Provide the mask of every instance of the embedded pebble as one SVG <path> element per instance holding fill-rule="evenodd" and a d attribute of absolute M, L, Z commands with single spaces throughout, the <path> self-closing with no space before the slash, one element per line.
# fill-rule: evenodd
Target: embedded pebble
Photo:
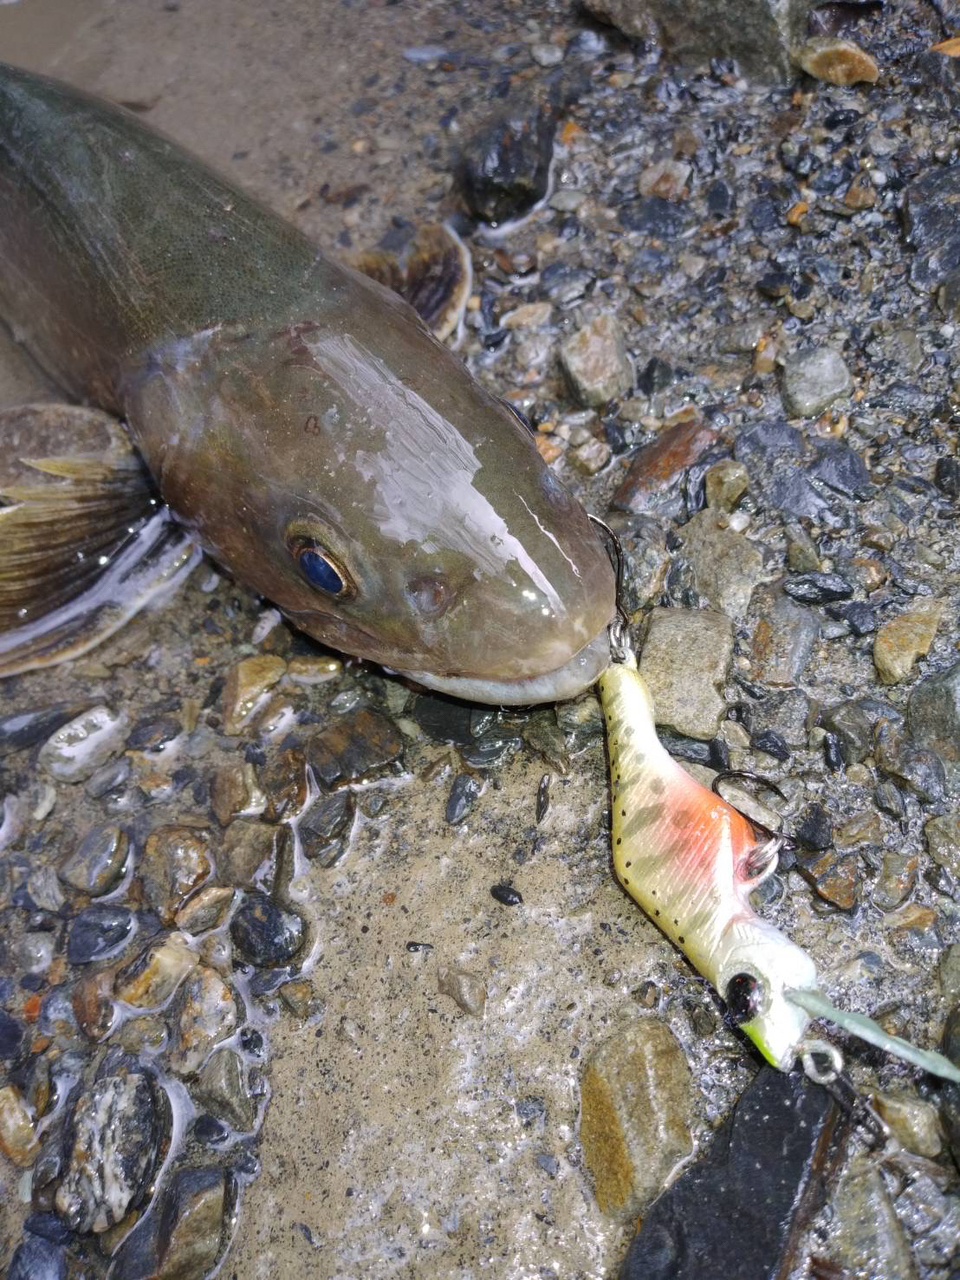
<path fill-rule="evenodd" d="M 679 423 L 661 432 L 651 444 L 645 445 L 635 454 L 626 476 L 614 493 L 610 504 L 614 510 L 637 513 L 660 512 L 664 514 L 679 514 L 683 506 L 681 481 L 683 473 L 705 453 L 717 439 L 717 431 L 698 421 Z"/>
<path fill-rule="evenodd" d="M 261 795 L 263 800 L 262 815 L 267 822 L 286 821 L 301 813 L 306 803 L 308 790 L 305 755 L 299 749 L 288 749 L 281 752 L 273 762 L 261 771 L 258 778 L 261 794 L 251 803 L 250 814 L 259 811 Z"/>
<path fill-rule="evenodd" d="M 462 773 L 457 775 L 453 782 L 447 802 L 445 813 L 446 822 L 452 825 L 457 825 L 465 820 L 483 790 L 481 781 L 472 774 Z"/>
<path fill-rule="evenodd" d="M 927 848 L 932 859 L 960 881 L 960 811 L 955 810 L 929 819 L 923 828 Z"/>
<path fill-rule="evenodd" d="M 796 352 L 789 356 L 784 363 L 782 388 L 784 407 L 789 415 L 800 417 L 816 417 L 838 398 L 849 393 L 853 385 L 849 370 L 838 352 L 830 348 L 814 348 Z"/>
<path fill-rule="evenodd" d="M 639 668 L 650 689 L 658 725 L 664 725 L 685 736 L 700 739 L 715 738 L 727 705 L 720 691 L 732 658 L 733 638 L 731 621 L 722 614 L 709 610 L 655 608 L 651 613 L 649 629 L 640 656 Z"/>
<path fill-rule="evenodd" d="M 751 642 L 751 671 L 755 678 L 772 687 L 793 687 L 801 680 L 810 662 L 819 633 L 819 622 L 811 611 L 800 606 L 784 594 L 781 585 L 760 586 L 754 594 L 753 603 L 759 614 Z"/>
<path fill-rule="evenodd" d="M 170 924 L 185 901 L 212 873 L 213 865 L 210 853 L 210 834 L 202 828 L 176 824 L 156 828 L 147 839 L 138 870 L 146 897 L 165 924 Z"/>
<path fill-rule="evenodd" d="M 239 734 L 268 691 L 274 687 L 286 672 L 286 661 L 274 655 L 262 654 L 237 662 L 229 671 L 223 691 L 222 701 L 224 716 L 224 731 L 231 736 Z"/>
<path fill-rule="evenodd" d="M 118 971 L 114 985 L 114 991 L 118 999 L 136 1008 L 151 1009 L 163 1006 L 197 964 L 197 958 L 182 934 L 174 933 L 150 945 L 137 957 Z"/>
<path fill-rule="evenodd" d="M 259 892 L 247 892 L 231 921 L 230 935 L 242 956 L 260 969 L 283 965 L 296 955 L 303 943 L 305 930 L 303 920 L 295 914 L 283 910 L 264 894 Z"/>
<path fill-rule="evenodd" d="M 168 1057 L 170 1068 L 178 1074 L 188 1076 L 200 1067 L 213 1047 L 233 1034 L 238 1022 L 238 1007 L 234 994 L 217 973 L 201 965 L 185 984 L 178 1001 L 179 1008 Z"/>
<path fill-rule="evenodd" d="M 912 737 L 920 744 L 933 750 L 945 760 L 955 764 L 960 762 L 960 661 L 949 668 L 925 678 L 911 692 L 907 706 L 907 720 Z"/>
<path fill-rule="evenodd" d="M 945 607 L 941 600 L 927 600 L 883 624 L 876 634 L 873 653 L 875 665 L 882 682 L 887 685 L 898 683 L 909 675 L 917 659 L 927 655 L 933 642 Z"/>
<path fill-rule="evenodd" d="M 262 811 L 266 805 L 266 797 L 260 787 L 254 767 L 249 761 L 236 764 L 230 764 L 216 770 L 213 775 L 210 787 L 211 808 L 219 824 L 224 828 L 238 815 Z"/>
<path fill-rule="evenodd" d="M 879 1093 L 873 1095 L 873 1104 L 883 1121 L 891 1128 L 893 1135 L 906 1150 L 928 1158 L 934 1158 L 940 1153 L 942 1142 L 936 1106 L 913 1095 L 904 1093 L 896 1094 Z"/>
<path fill-rule="evenodd" d="M 763 556 L 757 547 L 741 533 L 734 531 L 716 511 L 708 508 L 694 516 L 679 532 L 683 553 L 692 565 L 694 588 L 704 599 L 709 607 L 738 622 L 746 615 L 753 591 L 764 575 Z"/>
<path fill-rule="evenodd" d="M 679 1161 L 690 1154 L 693 1145 L 689 1122 L 693 1089 L 691 1073 L 681 1047 L 667 1026 L 651 1017 L 635 1021 L 594 1050 L 587 1061 L 581 1083 L 581 1116 L 580 1137 L 601 1212 L 626 1220 L 641 1214 L 661 1189 Z"/>
<path fill-rule="evenodd" d="M 289 827 L 237 818 L 225 831 L 218 855 L 218 869 L 220 877 L 231 885 L 242 888 L 257 888 L 268 892 L 272 891 L 284 849 L 290 837 Z"/>
<path fill-rule="evenodd" d="M 912 1260 L 910 1248 L 879 1169 L 862 1157 L 854 1161 L 842 1177 L 831 1198 L 832 1207 L 845 1227 L 831 1243 L 831 1260 L 854 1275 L 869 1277 L 896 1277 L 900 1280 L 917 1280 L 917 1273 Z"/>
<path fill-rule="evenodd" d="M 316 799 L 299 823 L 298 830 L 304 854 L 308 859 L 318 861 L 321 866 L 333 866 L 342 855 L 356 811 L 356 803 L 352 794 L 345 789 Z"/>
<path fill-rule="evenodd" d="M 228 886 L 211 885 L 199 890 L 177 913 L 175 920 L 176 927 L 188 934 L 199 935 L 216 928 L 222 923 L 234 899 L 235 890 Z"/>
<path fill-rule="evenodd" d="M 132 913 L 125 907 L 104 904 L 90 906 L 78 914 L 71 923 L 68 940 L 67 955 L 71 964 L 87 964 L 113 954 L 132 935 L 134 920 Z"/>
<path fill-rule="evenodd" d="M 69 783 L 78 783 L 88 779 L 122 749 L 127 720 L 124 714 L 117 714 L 101 704 L 64 725 L 51 736 L 39 752 L 38 763 L 55 779 Z"/>
<path fill-rule="evenodd" d="M 79 1096 L 72 1115 L 72 1141 L 67 1168 L 56 1194 L 56 1209 L 74 1231 L 102 1233 L 120 1221 L 131 1207 L 136 1207 L 145 1191 L 153 1168 L 160 1132 L 156 1104 L 150 1082 L 144 1074 L 105 1075 Z"/>
<path fill-rule="evenodd" d="M 881 872 L 873 891 L 872 898 L 875 905 L 882 911 L 891 911 L 902 905 L 910 895 L 915 885 L 919 867 L 919 857 L 915 852 L 905 853 L 888 850 L 884 854 Z"/>
<path fill-rule="evenodd" d="M 177 1170 L 165 1192 L 157 1234 L 159 1266 L 154 1274 L 157 1280 L 201 1280 L 213 1270 L 223 1244 L 224 1226 L 228 1195 L 228 1179 L 225 1171 L 218 1167 L 197 1167 Z"/>
<path fill-rule="evenodd" d="M 853 584 L 837 573 L 813 572 L 788 577 L 783 583 L 783 590 L 795 600 L 808 604 L 820 604 L 849 598 L 854 592 Z"/>
<path fill-rule="evenodd" d="M 63 1247 L 52 1240 L 29 1234 L 14 1252 L 6 1276 L 6 1280 L 66 1280 L 68 1268 L 68 1255 Z"/>
<path fill-rule="evenodd" d="M 482 1017 L 485 1009 L 487 994 L 486 984 L 480 976 L 458 968 L 444 967 L 438 971 L 438 990 L 440 994 L 448 996 L 466 1013 L 475 1017 Z"/>
<path fill-rule="evenodd" d="M 705 478 L 705 493 L 708 506 L 724 512 L 732 512 L 749 488 L 749 473 L 743 464 L 732 459 L 725 459 L 708 468 Z"/>
<path fill-rule="evenodd" d="M 198 1075 L 194 1092 L 198 1102 L 217 1118 L 222 1120 L 241 1133 L 251 1132 L 255 1124 L 257 1115 L 257 1103 L 249 1091 L 246 1068 L 242 1059 L 233 1049 L 225 1048 L 214 1051 Z"/>
<path fill-rule="evenodd" d="M 93 828 L 85 834 L 70 855 L 59 865 L 58 874 L 61 881 L 80 892 L 93 897 L 103 896 L 113 889 L 123 874 L 129 847 L 129 842 L 126 832 L 115 826 Z"/>
<path fill-rule="evenodd" d="M 458 175 L 459 184 L 469 209 L 483 221 L 494 225 L 523 215 L 546 194 L 557 117 L 553 110 L 519 97 L 500 110 L 468 137 L 464 144 Z"/>
<path fill-rule="evenodd" d="M 32 1165 L 38 1156 L 40 1148 L 35 1133 L 34 1125 L 30 1110 L 20 1091 L 11 1083 L 0 1088 L 0 1149 L 6 1157 L 19 1167 L 26 1168 Z"/>
<path fill-rule="evenodd" d="M 633 386 L 633 368 L 628 356 L 621 328 L 612 315 L 604 313 L 596 317 L 564 341 L 560 348 L 560 361 L 574 393 L 581 404 L 590 407 L 600 407 L 619 396 L 625 395 Z"/>
<path fill-rule="evenodd" d="M 860 82 L 874 83 L 879 79 L 880 71 L 874 59 L 857 44 L 849 40 L 832 37 L 822 37 L 808 41 L 794 52 L 793 57 L 799 67 L 817 80 L 844 87 Z"/>
<path fill-rule="evenodd" d="M 326 789 L 378 776 L 399 762 L 403 752 L 403 738 L 393 722 L 378 712 L 368 708 L 362 708 L 343 716 L 310 740 L 305 752 L 319 784 Z"/>
<path fill-rule="evenodd" d="M 0 1060 L 11 1060 L 17 1056 L 23 1039 L 24 1032 L 17 1020 L 5 1011 L 0 1008 Z"/>

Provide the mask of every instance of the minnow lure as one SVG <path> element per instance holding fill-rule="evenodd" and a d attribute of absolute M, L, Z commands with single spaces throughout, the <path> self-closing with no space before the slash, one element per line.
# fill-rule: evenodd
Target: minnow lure
<path fill-rule="evenodd" d="M 657 737 L 650 693 L 637 668 L 635 656 L 615 643 L 613 663 L 600 678 L 599 689 L 606 722 L 611 773 L 613 862 L 618 881 L 724 999 L 732 1017 L 772 1065 L 788 1072 L 799 1057 L 814 1079 L 831 1080 L 843 1063 L 836 1047 L 807 1036 L 811 1018 L 826 1018 L 860 1038 L 944 1078 L 960 1082 L 960 1069 L 939 1053 L 923 1050 L 887 1033 L 870 1018 L 835 1008 L 818 989 L 816 967 L 811 957 L 750 907 L 749 896 L 776 867 L 778 839 L 759 837 L 751 823 L 721 797 L 699 784 L 670 756 Z M 825 1071 L 815 1060 L 824 1054 L 830 1064 Z"/>

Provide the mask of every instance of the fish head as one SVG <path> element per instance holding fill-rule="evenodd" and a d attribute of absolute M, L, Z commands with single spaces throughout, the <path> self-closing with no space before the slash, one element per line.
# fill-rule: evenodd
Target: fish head
<path fill-rule="evenodd" d="M 471 377 L 460 360 L 434 339 L 405 304 L 364 279 L 362 291 L 376 290 L 378 306 L 316 321 L 298 320 L 265 335 L 220 336 L 203 358 L 208 386 L 199 429 L 152 469 L 163 477 L 165 498 L 208 550 L 238 578 L 270 599 L 305 633 L 334 648 L 375 661 L 433 688 L 479 701 L 522 704 L 572 696 L 592 684 L 610 660 L 607 627 L 615 611 L 615 581 L 608 554 L 584 510 L 541 459 L 529 428 Z"/>
<path fill-rule="evenodd" d="M 786 993 L 797 988 L 814 990 L 817 985 L 816 967 L 811 957 L 771 924 L 752 914 L 736 920 L 729 931 L 727 950 L 717 974 L 716 985 L 734 1020 L 771 1064 L 781 1070 L 791 1070 L 800 1052 L 810 1018 Z"/>

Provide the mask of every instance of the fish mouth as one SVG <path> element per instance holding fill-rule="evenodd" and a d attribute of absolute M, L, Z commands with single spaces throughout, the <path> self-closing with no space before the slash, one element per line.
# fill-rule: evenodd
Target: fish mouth
<path fill-rule="evenodd" d="M 542 674 L 509 680 L 500 680 L 470 676 L 441 676 L 425 671 L 404 670 L 397 672 L 430 689 L 469 701 L 499 705 L 526 705 L 564 700 L 575 697 L 593 685 L 610 664 L 612 654 L 606 625 L 597 636 L 560 667 Z"/>

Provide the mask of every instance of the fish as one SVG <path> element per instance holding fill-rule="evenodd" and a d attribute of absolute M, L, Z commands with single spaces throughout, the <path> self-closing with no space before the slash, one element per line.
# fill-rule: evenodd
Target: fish
<path fill-rule="evenodd" d="M 812 1018 L 826 1019 L 850 1033 L 945 1079 L 960 1083 L 960 1067 L 936 1051 L 919 1048 L 887 1032 L 868 1016 L 835 1007 L 820 990 L 817 969 L 812 957 L 751 907 L 750 896 L 776 868 L 780 837 L 765 835 L 722 797 L 700 784 L 670 755 L 657 736 L 652 698 L 631 648 L 619 646 L 615 632 L 611 665 L 600 677 L 598 687 L 606 726 L 611 784 L 611 832 L 613 867 L 618 882 L 722 997 L 733 1020 L 774 1068 L 789 1072 L 799 1059 L 812 1078 L 828 1083 L 843 1067 L 839 1049 L 809 1033 Z"/>
<path fill-rule="evenodd" d="M 477 701 L 515 705 L 571 697 L 592 685 L 609 660 L 607 629 L 615 608 L 610 560 L 584 509 L 543 461 L 519 415 L 483 388 L 402 297 L 322 252 L 307 236 L 126 110 L 48 78 L 0 63 L 0 318 L 71 399 L 89 437 L 96 411 L 110 447 L 65 451 L 62 432 L 48 440 L 36 409 L 10 448 L 18 420 L 8 412 L 0 420 L 9 467 L 0 479 L 0 675 L 50 664 L 90 647 L 196 562 L 196 546 L 316 641 L 408 676 L 429 688 Z M 140 533 L 147 539 L 145 571 L 131 542 Z M 110 423 L 121 419 L 126 435 L 110 434 Z"/>

